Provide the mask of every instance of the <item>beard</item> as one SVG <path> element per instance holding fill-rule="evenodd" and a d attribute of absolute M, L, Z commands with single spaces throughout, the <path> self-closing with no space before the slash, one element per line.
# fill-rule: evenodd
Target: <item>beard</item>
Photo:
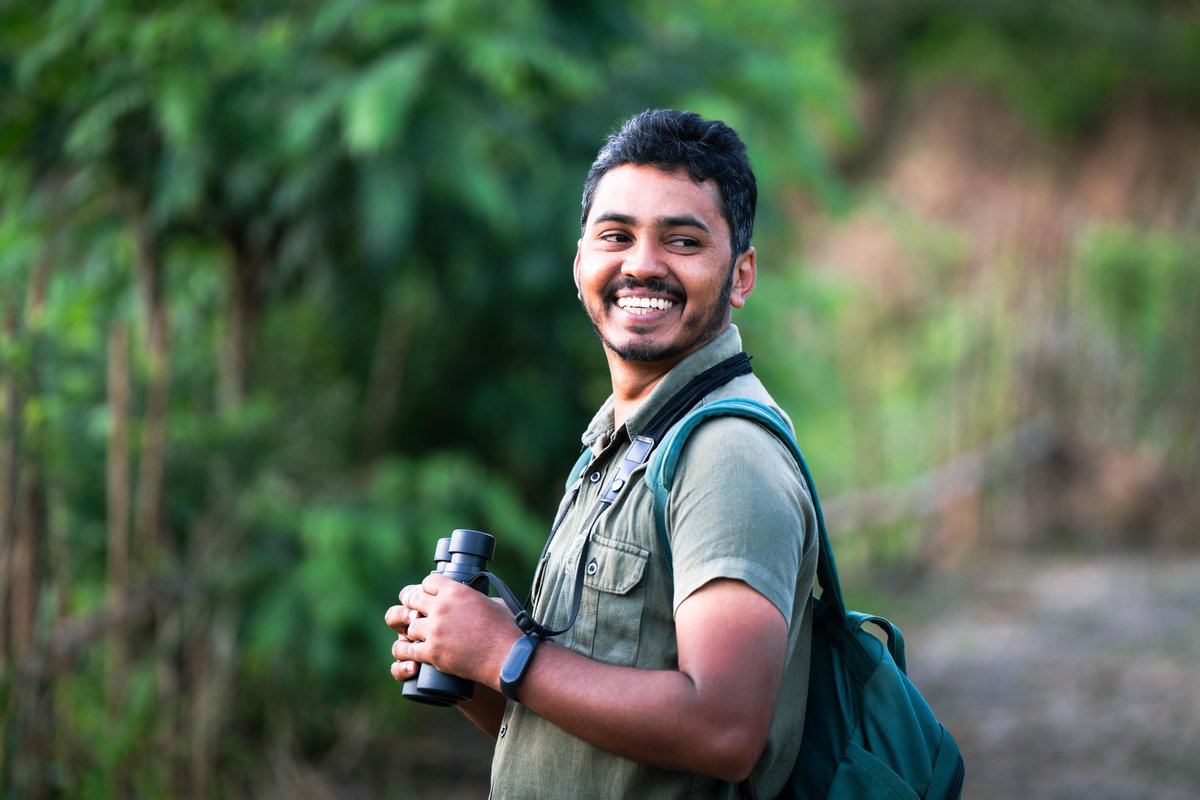
<path fill-rule="evenodd" d="M 732 292 L 733 274 L 732 269 L 713 307 L 699 320 L 683 319 L 684 333 L 693 332 L 672 342 L 662 343 L 636 338 L 652 333 L 653 327 L 641 328 L 634 326 L 630 330 L 636 337 L 626 344 L 620 345 L 606 338 L 597 318 L 614 305 L 617 293 L 622 290 L 639 288 L 669 296 L 686 310 L 687 295 L 681 287 L 656 279 L 642 281 L 632 278 L 625 278 L 612 284 L 603 296 L 604 308 L 596 315 L 583 301 L 584 309 L 597 336 L 607 349 L 626 362 L 650 363 L 677 359 L 696 350 L 716 337 L 725 327 Z"/>

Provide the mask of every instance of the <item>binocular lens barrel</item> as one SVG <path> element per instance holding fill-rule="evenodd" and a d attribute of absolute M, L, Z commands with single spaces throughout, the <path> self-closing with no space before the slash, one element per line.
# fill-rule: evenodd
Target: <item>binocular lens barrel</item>
<path fill-rule="evenodd" d="M 436 572 L 441 573 L 445 571 L 445 565 L 451 560 L 450 547 L 450 537 L 443 537 L 438 540 L 435 550 L 434 563 L 435 561 Z"/>
<path fill-rule="evenodd" d="M 452 533 L 448 546 L 450 558 L 442 573 L 461 583 L 469 582 L 475 575 L 486 568 L 488 563 L 494 554 L 495 540 L 491 535 L 474 530 L 458 529 Z"/>
<path fill-rule="evenodd" d="M 473 578 L 486 568 L 494 553 L 496 540 L 490 534 L 468 529 L 455 529 L 449 538 L 439 538 L 435 551 L 435 571 L 461 583 L 471 583 Z M 402 694 L 406 699 L 431 705 L 450 706 L 473 696 L 474 683 L 459 677 L 443 673 L 430 665 L 426 664 L 420 666 L 417 676 L 403 683 Z M 486 578 L 472 583 L 474 588 L 486 594 L 489 588 Z"/>

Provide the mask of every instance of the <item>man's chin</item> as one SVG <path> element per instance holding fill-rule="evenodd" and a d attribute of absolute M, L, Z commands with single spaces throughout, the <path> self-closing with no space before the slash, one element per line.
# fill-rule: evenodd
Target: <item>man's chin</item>
<path fill-rule="evenodd" d="M 634 339 L 621 343 L 606 341 L 605 343 L 610 351 L 623 361 L 641 363 L 652 363 L 665 361 L 677 358 L 684 349 L 674 344 L 665 344 L 645 339 Z"/>
<path fill-rule="evenodd" d="M 613 351 L 621 360 L 630 363 L 656 363 L 668 360 L 674 357 L 677 353 L 672 349 L 632 348 L 626 348 Z"/>

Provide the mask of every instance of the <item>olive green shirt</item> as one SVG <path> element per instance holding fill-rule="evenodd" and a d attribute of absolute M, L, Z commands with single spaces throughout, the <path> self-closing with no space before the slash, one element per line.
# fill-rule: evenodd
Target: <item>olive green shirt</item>
<path fill-rule="evenodd" d="M 789 654 L 766 748 L 751 775 L 761 797 L 773 797 L 780 792 L 796 756 L 803 725 L 810 655 L 811 593 L 816 564 L 816 524 L 813 508 L 795 461 L 782 443 L 755 422 L 735 417 L 714 417 L 695 429 L 683 450 L 665 511 L 673 571 L 659 550 L 650 494 L 642 479 L 645 466 L 634 472 L 627 487 L 597 522 L 586 551 L 584 596 L 576 623 L 556 640 L 574 651 L 602 662 L 651 670 L 678 669 L 674 612 L 690 594 L 716 578 L 741 579 L 773 603 L 788 623 Z M 736 798 L 736 787 L 709 777 L 656 768 L 600 750 L 558 728 L 520 703 L 508 702 L 493 761 L 491 790 L 494 800 L 521 798 Z M 612 397 L 601 407 L 582 439 L 593 455 L 581 478 L 577 497 L 568 492 L 559 511 L 562 521 L 535 576 L 534 617 L 554 629 L 567 625 L 583 544 L 599 506 L 599 499 L 632 439 L 679 389 L 698 373 L 742 351 L 738 330 L 732 326 L 715 340 L 678 363 L 620 430 L 613 431 Z M 748 396 L 779 409 L 753 374 L 733 379 L 701 400 L 701 405 L 721 397 Z"/>

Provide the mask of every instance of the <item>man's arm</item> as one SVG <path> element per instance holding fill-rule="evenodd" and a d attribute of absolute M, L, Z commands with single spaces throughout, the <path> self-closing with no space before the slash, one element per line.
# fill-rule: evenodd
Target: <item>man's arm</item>
<path fill-rule="evenodd" d="M 679 670 L 643 670 L 598 662 L 551 642 L 540 645 L 517 692 L 522 702 L 542 717 L 599 748 L 654 766 L 710 775 L 735 783 L 747 777 L 765 746 L 785 662 L 788 634 L 785 619 L 770 601 L 741 581 L 721 579 L 707 583 L 678 605 L 676 618 Z M 411 622 L 407 631 L 411 642 L 399 642 L 392 652 L 398 659 L 423 661 L 498 691 L 500 666 L 520 632 L 505 611 L 473 590 L 441 576 L 429 576 L 418 591 L 406 596 L 408 607 L 426 615 Z"/>
<path fill-rule="evenodd" d="M 488 687 L 476 684 L 472 700 L 458 702 L 457 707 L 461 712 L 494 741 L 497 740 L 507 701 L 502 694 Z"/>

